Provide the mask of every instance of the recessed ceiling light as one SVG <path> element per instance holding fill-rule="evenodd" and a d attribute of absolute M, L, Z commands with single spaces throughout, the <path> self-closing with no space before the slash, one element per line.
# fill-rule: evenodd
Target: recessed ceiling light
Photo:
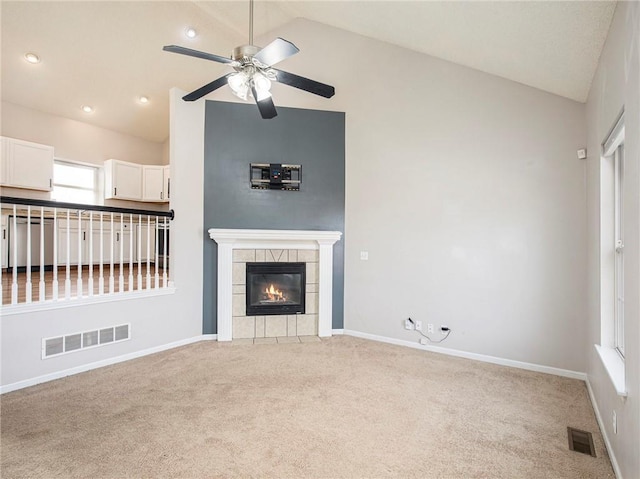
<path fill-rule="evenodd" d="M 146 96 L 140 96 L 139 98 L 139 102 L 142 104 L 147 104 L 149 102 L 149 98 Z"/>
<path fill-rule="evenodd" d="M 93 107 L 92 107 L 88 105 L 84 105 L 80 108 L 86 113 L 92 113 L 94 111 Z"/>
<path fill-rule="evenodd" d="M 195 38 L 197 35 L 197 31 L 192 27 L 188 27 L 185 31 L 185 35 L 189 38 Z"/>
<path fill-rule="evenodd" d="M 40 62 L 40 58 L 37 54 L 30 52 L 29 52 L 24 55 L 24 57 L 28 63 L 36 64 Z"/>

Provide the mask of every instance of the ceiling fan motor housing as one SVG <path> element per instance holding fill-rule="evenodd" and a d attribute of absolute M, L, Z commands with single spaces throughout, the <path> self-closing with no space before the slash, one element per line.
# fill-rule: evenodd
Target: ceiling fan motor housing
<path fill-rule="evenodd" d="M 251 59 L 255 55 L 262 49 L 253 45 L 242 45 L 234 48 L 232 58 L 236 61 L 241 61 L 246 58 L 247 59 Z"/>

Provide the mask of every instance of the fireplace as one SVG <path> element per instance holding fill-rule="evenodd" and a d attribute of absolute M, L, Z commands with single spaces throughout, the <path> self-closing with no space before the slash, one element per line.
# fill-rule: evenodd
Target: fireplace
<path fill-rule="evenodd" d="M 249 334 L 235 336 L 242 337 L 266 338 L 288 336 L 290 330 L 297 336 L 312 335 L 316 334 L 321 337 L 332 336 L 333 246 L 341 237 L 342 233 L 337 231 L 295 230 L 264 230 L 218 229 L 210 228 L 208 232 L 211 238 L 218 244 L 217 299 L 217 341 L 232 341 L 233 332 L 239 325 L 247 327 Z M 305 294 L 305 314 L 250 316 L 246 316 L 246 264 L 250 262 L 268 262 L 279 262 L 303 261 L 307 263 Z M 288 252 L 285 260 L 283 250 Z M 286 318 L 286 323 L 282 324 L 282 318 Z M 272 259 L 266 259 L 268 253 Z"/>
<path fill-rule="evenodd" d="M 291 263 L 261 263 L 246 263 L 246 316 L 271 315 L 305 314 L 305 281 L 306 264 L 301 262 Z"/>

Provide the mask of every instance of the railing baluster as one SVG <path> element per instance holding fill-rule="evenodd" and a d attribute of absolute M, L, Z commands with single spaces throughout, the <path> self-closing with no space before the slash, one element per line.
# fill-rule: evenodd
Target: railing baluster
<path fill-rule="evenodd" d="M 27 230 L 26 263 L 26 274 L 25 295 L 25 299 L 26 303 L 32 303 L 32 294 L 31 267 L 32 263 L 31 252 L 32 254 L 31 245 L 31 206 L 27 206 Z"/>
<path fill-rule="evenodd" d="M 154 279 L 155 289 L 159 289 L 159 271 L 158 267 L 159 239 L 159 221 L 157 215 L 155 218 L 155 272 Z"/>
<path fill-rule="evenodd" d="M 104 274 L 103 269 L 104 255 L 103 238 L 104 240 L 103 221 L 103 212 L 100 212 L 100 235 L 99 256 L 100 260 L 99 265 L 99 279 L 98 281 L 99 295 L 104 295 Z"/>
<path fill-rule="evenodd" d="M 78 226 L 78 239 L 77 243 L 78 247 L 77 281 L 76 296 L 78 298 L 82 298 L 83 294 L 82 266 L 82 238 L 83 234 L 82 229 L 82 221 L 81 217 L 82 213 L 81 210 L 77 210 Z"/>
<path fill-rule="evenodd" d="M 52 292 L 54 301 L 58 301 L 59 292 L 58 273 L 58 229 L 57 212 L 57 208 L 53 208 L 53 271 Z"/>
<path fill-rule="evenodd" d="M 138 260 L 137 281 L 137 289 L 140 290 L 142 289 L 142 276 L 141 265 L 142 247 L 141 249 L 142 241 L 142 215 L 138 214 L 137 238 L 137 256 Z"/>
<path fill-rule="evenodd" d="M 109 293 L 113 294 L 115 289 L 114 284 L 114 215 L 111 211 L 110 218 L 110 265 L 109 288 Z"/>
<path fill-rule="evenodd" d="M 71 210 L 67 209 L 66 222 L 67 229 L 66 230 L 66 262 L 65 285 L 65 299 L 69 300 L 71 296 L 71 290 L 70 267 L 70 259 L 71 255 L 70 246 L 70 211 Z"/>
<path fill-rule="evenodd" d="M 2 264 L 2 260 L 0 259 L 0 306 L 5 303 L 4 302 L 4 292 L 2 276 L 2 269 L 3 271 Z M 4 254 L 2 246 L 4 242 L 4 240 L 7 237 L 3 235 L 2 241 L 0 241 L 0 258 L 4 258 L 2 257 L 3 253 Z M 6 235 L 6 229 L 7 231 L 8 229 L 8 225 L 7 223 L 5 232 L 2 232 Z"/>
<path fill-rule="evenodd" d="M 133 262 L 133 252 L 134 254 L 133 241 L 134 234 L 133 225 L 133 216 L 130 212 L 130 219 L 129 224 L 130 228 L 129 235 L 129 280 L 128 278 L 129 284 L 129 291 L 134 291 L 134 285 Z"/>
<path fill-rule="evenodd" d="M 151 287 L 150 261 L 151 254 L 150 247 L 151 222 L 151 216 L 147 216 L 147 247 L 146 276 L 146 289 L 150 289 Z"/>
<path fill-rule="evenodd" d="M 93 285 L 94 281 L 93 274 L 93 213 L 91 210 L 89 213 L 89 242 L 88 265 L 88 276 L 88 295 L 92 297 L 94 293 L 94 289 Z"/>
<path fill-rule="evenodd" d="M 45 243 L 44 228 L 45 224 L 44 211 L 44 207 L 41 207 L 40 218 L 40 270 L 39 293 L 39 301 L 44 301 L 46 297 L 45 290 L 45 260 L 44 255 Z"/>
<path fill-rule="evenodd" d="M 119 291 L 120 293 L 124 292 L 124 274 L 123 270 L 124 250 L 124 215 L 122 212 L 120 215 L 120 231 L 118 239 L 119 243 L 119 251 L 120 255 L 119 260 Z"/>
<path fill-rule="evenodd" d="M 17 267 L 17 255 L 18 251 L 17 236 L 17 216 L 16 205 L 13 205 L 13 257 L 12 280 L 12 285 L 11 304 L 18 304 L 18 290 Z"/>
<path fill-rule="evenodd" d="M 0 257 L 5 259 L 0 270 L 0 300 L 6 305 L 16 305 L 68 301 L 102 295 L 166 288 L 171 284 L 169 270 L 169 220 L 171 215 L 167 213 L 124 208 L 101 207 L 44 200 L 1 197 L 8 221 L 5 225 L 8 236 L 0 245 Z M 77 274 L 73 274 L 73 267 L 77 267 Z M 52 267 L 52 276 L 47 272 Z"/>
<path fill-rule="evenodd" d="M 168 226 L 166 217 L 164 217 L 164 226 L 163 233 L 164 237 L 163 246 L 163 287 L 168 287 L 167 280 L 168 280 L 167 273 L 167 264 L 168 260 L 167 251 L 167 236 L 168 232 L 167 230 Z"/>

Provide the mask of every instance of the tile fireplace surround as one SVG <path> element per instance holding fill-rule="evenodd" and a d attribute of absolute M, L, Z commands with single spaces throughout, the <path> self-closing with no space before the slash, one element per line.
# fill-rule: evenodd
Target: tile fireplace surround
<path fill-rule="evenodd" d="M 321 337 L 332 336 L 332 289 L 333 267 L 333 244 L 340 239 L 342 233 L 334 231 L 274 230 L 222 229 L 208 229 L 210 238 L 218 243 L 217 336 L 218 341 L 231 341 L 233 336 L 234 296 L 234 250 L 258 250 L 252 252 L 259 255 L 261 250 L 286 250 L 290 251 L 298 250 L 297 255 L 302 251 L 301 258 L 305 256 L 304 250 L 317 250 L 317 280 L 318 290 L 317 313 L 317 334 Z M 241 265 L 252 256 L 251 251 L 236 254 L 236 264 Z M 309 263 L 315 263 L 315 255 L 311 255 Z M 236 303 L 236 314 L 239 314 L 240 305 Z M 236 283 L 238 273 L 236 270 Z"/>

